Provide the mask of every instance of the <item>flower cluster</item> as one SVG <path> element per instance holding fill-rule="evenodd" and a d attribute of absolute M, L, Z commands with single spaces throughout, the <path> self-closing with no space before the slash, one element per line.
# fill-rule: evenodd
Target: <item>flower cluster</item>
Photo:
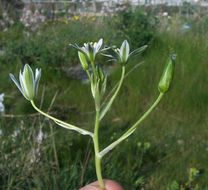
<path fill-rule="evenodd" d="M 121 48 L 111 47 L 103 48 L 103 39 L 101 39 L 97 42 L 90 42 L 86 43 L 81 47 L 76 44 L 72 46 L 78 50 L 78 56 L 83 69 L 86 73 L 89 78 L 91 85 L 91 89 L 92 95 L 94 99 L 95 111 L 95 115 L 94 132 L 89 131 L 76 126 L 65 122 L 50 115 L 46 113 L 37 107 L 34 101 L 35 95 L 37 94 L 39 82 L 41 75 L 41 69 L 36 69 L 34 74 L 30 66 L 27 63 L 19 74 L 19 83 L 16 79 L 13 74 L 10 74 L 10 77 L 26 99 L 29 100 L 34 109 L 43 115 L 52 120 L 58 125 L 64 128 L 75 131 L 83 135 L 87 135 L 91 137 L 93 142 L 94 147 L 95 159 L 95 167 L 99 185 L 102 190 L 105 186 L 102 176 L 101 169 L 101 161 L 104 156 L 134 133 L 134 132 L 145 118 L 152 112 L 159 103 L 164 95 L 169 89 L 172 81 L 174 68 L 174 64 L 176 57 L 175 53 L 169 56 L 167 63 L 160 81 L 158 87 L 160 93 L 158 97 L 148 110 L 125 132 L 116 140 L 110 144 L 102 150 L 100 150 L 99 145 L 99 133 L 100 123 L 103 118 L 110 109 L 122 86 L 125 76 L 126 65 L 131 57 L 140 53 L 147 47 L 147 45 L 130 52 L 129 42 L 125 39 L 120 47 Z M 118 63 L 121 67 L 121 78 L 117 84 L 109 94 L 109 98 L 107 95 L 107 99 L 103 101 L 103 96 L 106 90 L 107 78 L 106 74 L 103 71 L 101 66 L 95 62 L 95 60 L 98 54 L 105 56 Z M 44 136 L 42 130 L 40 130 L 36 140 L 37 140 L 38 147 L 36 149 L 32 149 L 30 156 L 30 163 L 35 163 L 39 161 L 40 155 L 40 146 L 43 140 Z M 148 150 L 150 147 L 150 143 L 144 143 L 143 147 L 144 151 Z M 192 173 L 196 173 L 194 170 Z"/>
<path fill-rule="evenodd" d="M 83 60 L 84 56 L 86 60 L 84 61 L 90 61 L 88 62 L 93 63 L 95 61 L 96 55 L 104 51 L 105 49 L 106 51 L 105 47 L 104 49 L 101 48 L 103 44 L 103 39 L 101 39 L 97 42 L 93 42 L 83 43 L 85 44 L 81 47 L 76 44 L 75 45 L 71 44 L 70 45 L 76 49 L 78 50 L 79 56 L 80 58 L 80 55 L 82 60 Z M 83 62 L 80 59 L 81 63 Z"/>
<path fill-rule="evenodd" d="M 2 19 L 0 19 L 0 26 L 4 31 L 7 30 L 8 27 L 14 24 L 14 20 L 11 19 L 7 13 L 8 12 L 3 12 L 2 17 Z"/>
<path fill-rule="evenodd" d="M 45 16 L 41 14 L 38 10 L 35 10 L 34 13 L 29 9 L 25 8 L 23 9 L 23 13 L 20 19 L 20 20 L 24 25 L 27 28 L 33 31 L 37 29 L 41 23 L 45 22 L 46 18 Z"/>

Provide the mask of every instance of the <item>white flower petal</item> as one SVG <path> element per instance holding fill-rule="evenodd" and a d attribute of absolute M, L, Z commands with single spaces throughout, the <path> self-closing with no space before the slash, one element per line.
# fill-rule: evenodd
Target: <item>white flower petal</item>
<path fill-rule="evenodd" d="M 37 69 L 37 74 L 35 78 L 35 95 L 37 95 L 38 91 L 39 83 L 41 76 L 41 69 L 38 70 L 37 68 L 36 71 Z"/>
<path fill-rule="evenodd" d="M 9 75 L 11 79 L 15 84 L 22 94 L 24 95 L 24 94 L 21 87 L 19 83 L 16 79 L 14 75 L 10 73 Z"/>
<path fill-rule="evenodd" d="M 96 45 L 96 51 L 97 53 L 100 49 L 103 43 L 103 39 L 101 38 Z"/>

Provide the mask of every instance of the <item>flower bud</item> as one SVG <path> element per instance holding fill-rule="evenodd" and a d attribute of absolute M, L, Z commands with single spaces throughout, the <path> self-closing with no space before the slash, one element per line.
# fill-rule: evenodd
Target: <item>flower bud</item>
<path fill-rule="evenodd" d="M 41 69 L 36 69 L 35 73 L 35 77 L 31 68 L 27 63 L 24 67 L 23 72 L 20 71 L 19 76 L 19 83 L 16 79 L 13 74 L 10 73 L 10 77 L 15 84 L 21 92 L 26 99 L 30 101 L 34 99 L 35 95 L 37 94 L 39 82 L 41 75 Z"/>
<path fill-rule="evenodd" d="M 120 62 L 123 66 L 124 65 L 127 63 L 129 56 L 130 51 L 129 44 L 127 40 L 124 40 L 122 44 L 120 49 L 119 50 L 120 58 Z"/>
<path fill-rule="evenodd" d="M 101 83 L 104 81 L 105 77 L 105 75 L 101 67 L 96 67 L 97 72 L 97 76 Z"/>
<path fill-rule="evenodd" d="M 104 80 L 101 85 L 101 92 L 100 93 L 102 97 L 104 94 L 105 94 L 107 81 L 107 77 L 105 77 Z"/>
<path fill-rule="evenodd" d="M 88 66 L 87 60 L 86 59 L 85 54 L 81 53 L 83 52 L 78 51 L 78 54 L 80 62 L 82 66 L 83 70 L 86 70 L 84 71 L 88 70 L 89 67 Z"/>
<path fill-rule="evenodd" d="M 107 78 L 101 67 L 97 66 L 95 71 L 96 72 L 91 74 L 91 89 L 93 97 L 96 98 L 96 93 L 99 93 L 101 97 L 102 96 L 103 96 L 105 92 L 106 88 Z"/>
<path fill-rule="evenodd" d="M 169 57 L 164 70 L 159 83 L 158 88 L 160 93 L 164 93 L 168 91 L 169 89 L 173 78 L 174 70 L 176 56 L 177 55 L 173 54 Z"/>

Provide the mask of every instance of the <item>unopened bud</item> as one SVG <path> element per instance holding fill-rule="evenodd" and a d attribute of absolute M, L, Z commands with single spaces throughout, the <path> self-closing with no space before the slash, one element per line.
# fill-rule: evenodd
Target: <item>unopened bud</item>
<path fill-rule="evenodd" d="M 170 87 L 173 77 L 175 64 L 176 55 L 174 54 L 173 54 L 169 57 L 164 70 L 158 86 L 159 91 L 160 93 L 164 93 L 168 91 Z"/>
<path fill-rule="evenodd" d="M 97 74 L 98 78 L 102 84 L 103 80 L 104 82 L 105 76 L 105 75 L 101 67 L 97 67 Z"/>
<path fill-rule="evenodd" d="M 127 40 L 123 40 L 125 41 L 123 42 L 119 51 L 120 55 L 120 61 L 122 65 L 125 65 L 127 63 L 129 56 L 130 49 L 129 44 Z"/>
<path fill-rule="evenodd" d="M 83 70 L 86 70 L 84 71 L 88 70 L 88 65 L 87 60 L 85 54 L 79 51 L 78 50 L 78 54 L 80 62 L 82 66 Z"/>

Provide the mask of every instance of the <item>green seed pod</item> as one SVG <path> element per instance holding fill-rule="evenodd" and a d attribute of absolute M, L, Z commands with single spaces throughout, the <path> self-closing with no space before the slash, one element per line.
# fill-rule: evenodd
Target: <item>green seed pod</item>
<path fill-rule="evenodd" d="M 82 66 L 83 70 L 86 70 L 84 71 L 88 70 L 89 67 L 88 66 L 87 60 L 86 59 L 85 54 L 79 51 L 78 50 L 78 54 L 80 62 Z"/>
<path fill-rule="evenodd" d="M 173 54 L 169 57 L 164 70 L 159 83 L 158 88 L 160 93 L 164 93 L 168 91 L 170 87 L 173 77 L 175 64 L 176 55 L 174 54 Z"/>

